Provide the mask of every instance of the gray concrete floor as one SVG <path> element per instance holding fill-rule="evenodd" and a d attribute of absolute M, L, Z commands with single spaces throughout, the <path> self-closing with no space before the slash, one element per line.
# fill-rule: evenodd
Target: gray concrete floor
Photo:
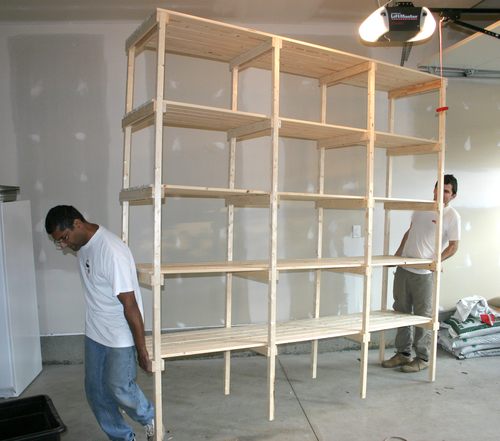
<path fill-rule="evenodd" d="M 500 413 L 499 382 L 500 358 L 485 358 L 460 361 L 439 351 L 436 382 L 428 382 L 428 371 L 412 374 L 381 368 L 378 362 L 378 351 L 370 351 L 367 398 L 363 400 L 359 398 L 359 351 L 345 351 L 320 354 L 317 380 L 310 379 L 309 355 L 282 355 L 278 358 L 276 384 L 276 417 L 271 423 L 267 419 L 266 374 L 267 365 L 265 357 L 234 357 L 232 365 L 232 390 L 229 396 L 223 396 L 223 382 L 222 359 L 181 360 L 168 362 L 163 378 L 164 418 L 167 431 L 165 440 L 184 441 L 210 440 L 219 441 L 251 441 L 255 440 L 284 441 L 375 441 L 394 440 L 421 441 L 491 441 L 500 439 L 500 426 L 497 419 Z M 83 388 L 83 365 L 48 365 L 22 396 L 49 394 L 68 431 L 60 438 L 65 441 L 106 441 L 105 436 L 100 431 L 86 403 Z M 153 380 L 141 372 L 139 382 L 148 395 L 152 396 Z M 137 431 L 139 440 L 144 439 L 141 428 L 133 424 Z"/>

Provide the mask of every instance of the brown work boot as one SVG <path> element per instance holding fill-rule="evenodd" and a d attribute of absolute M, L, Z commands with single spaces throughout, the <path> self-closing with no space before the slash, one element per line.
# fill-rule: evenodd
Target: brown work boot
<path fill-rule="evenodd" d="M 411 363 L 404 365 L 401 366 L 401 370 L 406 373 L 409 373 L 418 372 L 422 370 L 427 369 L 429 366 L 429 361 L 426 361 L 420 358 L 415 358 Z"/>
<path fill-rule="evenodd" d="M 389 359 L 382 362 L 382 367 L 387 368 L 392 368 L 400 366 L 404 366 L 409 364 L 413 361 L 412 360 L 411 356 L 407 356 L 403 354 L 397 352 L 394 356 Z"/>

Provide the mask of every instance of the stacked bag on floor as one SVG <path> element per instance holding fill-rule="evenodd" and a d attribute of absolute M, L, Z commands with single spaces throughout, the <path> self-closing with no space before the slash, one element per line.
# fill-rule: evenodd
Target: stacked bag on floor
<path fill-rule="evenodd" d="M 440 329 L 438 335 L 438 342 L 445 350 L 451 353 L 459 359 L 465 359 L 477 357 L 496 356 L 500 355 L 500 298 L 495 298 L 488 301 L 484 298 L 479 296 L 472 296 L 461 299 L 457 304 L 456 309 L 452 316 L 440 323 Z"/>

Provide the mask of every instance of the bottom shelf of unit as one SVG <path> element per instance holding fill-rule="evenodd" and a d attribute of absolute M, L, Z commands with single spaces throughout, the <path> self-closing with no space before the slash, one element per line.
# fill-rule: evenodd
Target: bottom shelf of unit
<path fill-rule="evenodd" d="M 233 350 L 266 348 L 268 339 L 268 324 L 255 324 L 254 325 L 234 326 L 230 328 L 221 327 L 204 329 L 169 332 L 161 335 L 161 358 L 171 358 L 207 354 Z M 362 313 L 346 315 L 321 317 L 316 319 L 303 319 L 277 323 L 276 328 L 276 345 L 301 342 L 337 337 L 358 336 L 362 333 Z M 431 318 L 397 313 L 393 311 L 371 311 L 369 325 L 369 332 L 376 332 L 405 326 L 431 324 Z M 147 336 L 146 342 L 150 355 L 152 352 L 152 336 Z"/>

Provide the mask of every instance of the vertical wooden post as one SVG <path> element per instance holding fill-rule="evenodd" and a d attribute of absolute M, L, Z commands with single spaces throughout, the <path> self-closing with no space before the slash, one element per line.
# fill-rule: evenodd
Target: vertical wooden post
<path fill-rule="evenodd" d="M 165 72 L 165 37 L 168 18 L 167 13 L 157 10 L 157 19 L 158 32 L 157 39 L 157 67 L 155 105 L 155 117 L 154 128 L 155 132 L 154 145 L 154 174 L 153 197 L 154 216 L 153 261 L 153 275 L 152 279 L 153 291 L 153 357 L 155 401 L 155 441 L 162 440 L 163 425 L 162 416 L 162 383 L 161 378 L 162 372 L 161 343 L 161 284 L 162 280 L 161 269 L 161 225 L 162 203 L 162 167 L 164 90 Z"/>
<path fill-rule="evenodd" d="M 135 61 L 135 46 L 133 46 L 128 50 L 127 59 L 127 69 L 126 94 L 125 113 L 129 112 L 133 109 L 134 87 Z M 131 154 L 132 128 L 128 125 L 124 130 L 123 163 L 122 189 L 130 188 L 130 166 Z M 129 240 L 129 201 L 122 201 L 122 239 L 127 245 Z"/>
<path fill-rule="evenodd" d="M 315 275 L 315 291 L 313 304 L 314 318 L 319 318 L 320 314 L 321 282 L 322 270 L 316 270 Z M 324 194 L 324 180 L 325 158 L 325 147 L 320 147 L 318 153 L 318 194 Z M 322 256 L 323 224 L 323 218 L 324 212 L 322 207 L 318 207 L 317 210 L 318 225 L 317 232 L 317 258 L 321 260 Z M 317 378 L 318 340 L 312 340 L 311 363 L 311 374 L 312 378 Z M 326 122 L 327 84 L 321 84 L 321 109 L 320 120 L 324 125 Z"/>
<path fill-rule="evenodd" d="M 227 214 L 227 260 L 232 262 L 233 258 L 234 222 L 234 205 L 229 203 Z M 232 326 L 232 287 L 233 277 L 231 273 L 226 273 L 226 294 L 225 317 L 225 327 L 228 328 Z M 228 185 L 230 189 L 235 189 L 235 170 L 236 138 L 232 137 L 229 142 L 229 158 Z M 231 110 L 237 110 L 238 90 L 238 80 L 239 68 L 237 66 L 232 68 L 231 99 Z M 230 392 L 231 351 L 225 351 L 224 356 L 224 392 L 227 396 Z"/>
<path fill-rule="evenodd" d="M 361 338 L 361 389 L 360 394 L 361 398 L 366 398 L 368 353 L 370 337 L 369 323 L 371 308 L 372 263 L 372 242 L 374 195 L 373 196 L 374 160 L 375 120 L 375 82 L 376 66 L 375 62 L 370 61 L 370 68 L 368 72 L 367 105 L 368 110 L 367 119 L 367 123 L 368 139 L 366 149 L 366 190 L 365 195 L 367 203 L 367 207 L 365 213 L 365 230 L 364 263 L 365 267 L 364 284 L 364 289 Z"/>
<path fill-rule="evenodd" d="M 278 166 L 279 144 L 279 126 L 280 122 L 279 115 L 280 77 L 280 51 L 282 44 L 282 40 L 277 37 L 272 37 L 272 94 L 271 117 L 272 124 L 271 141 L 272 145 L 271 158 L 271 163 L 272 167 L 271 174 L 270 208 L 270 242 L 269 265 L 268 308 L 268 386 L 269 402 L 268 408 L 270 421 L 274 420 L 275 379 L 277 348 L 276 343 L 276 302 L 277 280 L 277 221 L 278 199 Z"/>
<path fill-rule="evenodd" d="M 386 209 L 384 213 L 384 248 L 383 255 L 390 255 L 390 237 L 391 215 L 390 210 Z M 382 282 L 381 310 L 385 312 L 388 308 L 388 267 L 383 267 Z M 390 198 L 392 194 L 392 156 L 388 155 L 386 151 L 386 180 L 385 197 Z M 389 130 L 390 134 L 394 132 L 394 124 L 395 102 L 394 98 L 389 98 L 389 105 L 388 114 Z M 382 363 L 385 357 L 385 331 L 381 331 L 379 335 L 379 359 Z"/>
<path fill-rule="evenodd" d="M 441 261 L 442 242 L 443 202 L 443 187 L 445 152 L 445 143 L 446 145 L 445 135 L 446 113 L 442 111 L 438 114 L 439 132 L 439 143 L 441 147 L 438 154 L 437 179 L 437 199 L 438 213 L 436 227 L 435 247 L 436 253 L 436 266 L 434 274 L 433 299 L 432 328 L 431 351 L 430 358 L 429 381 L 435 381 L 436 369 L 437 337 L 439 326 L 439 300 L 442 262 Z M 442 78 L 442 83 L 439 92 L 439 107 L 442 108 L 446 106 L 446 80 Z"/>

